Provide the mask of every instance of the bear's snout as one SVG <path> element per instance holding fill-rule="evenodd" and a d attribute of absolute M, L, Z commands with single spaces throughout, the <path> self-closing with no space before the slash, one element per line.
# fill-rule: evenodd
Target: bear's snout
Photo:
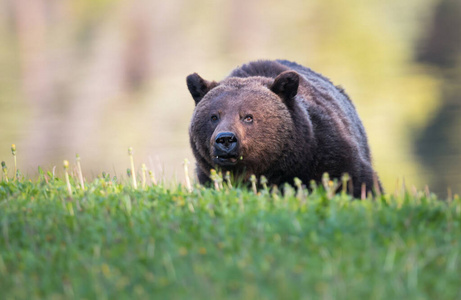
<path fill-rule="evenodd" d="M 229 165 L 233 165 L 237 163 L 238 153 L 238 140 L 235 134 L 231 132 L 222 132 L 217 134 L 215 139 L 214 146 L 214 161 L 219 165 L 224 166 Z"/>
<path fill-rule="evenodd" d="M 215 141 L 215 145 L 219 148 L 223 149 L 225 151 L 229 151 L 236 147 L 238 141 L 234 133 L 228 132 L 220 132 L 216 137 Z"/>

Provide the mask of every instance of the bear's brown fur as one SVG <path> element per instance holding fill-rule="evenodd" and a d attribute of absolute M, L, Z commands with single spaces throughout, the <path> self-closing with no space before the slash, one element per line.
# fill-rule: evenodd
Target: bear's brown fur
<path fill-rule="evenodd" d="M 380 184 L 372 168 L 369 148 L 364 128 L 351 101 L 342 89 L 335 86 L 325 77 L 293 62 L 278 60 L 251 62 L 233 70 L 229 76 L 220 82 L 206 81 L 195 73 L 187 77 L 187 85 L 196 104 L 190 127 L 190 143 L 197 162 L 197 175 L 200 183 L 204 184 L 210 181 L 210 169 L 217 168 L 247 179 L 252 173 L 258 177 L 264 175 L 271 184 L 293 183 L 293 179 L 297 177 L 307 184 L 312 180 L 319 182 L 325 172 L 333 178 L 340 178 L 344 173 L 348 173 L 352 179 L 353 195 L 359 197 L 364 183 L 367 191 L 372 191 L 376 185 L 381 190 Z"/>

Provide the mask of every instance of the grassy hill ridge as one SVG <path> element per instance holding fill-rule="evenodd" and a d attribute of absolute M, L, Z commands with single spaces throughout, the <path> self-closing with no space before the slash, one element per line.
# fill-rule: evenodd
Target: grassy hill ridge
<path fill-rule="evenodd" d="M 131 298 L 190 299 L 453 299 L 461 297 L 460 273 L 461 229 L 461 202 L 458 196 L 444 202 L 424 192 L 402 192 L 363 200 L 354 200 L 347 194 L 332 195 L 320 187 L 311 192 L 286 186 L 283 193 L 262 190 L 257 193 L 244 188 L 227 188 L 226 184 L 219 190 L 196 186 L 190 191 L 181 184 L 167 189 L 160 185 L 134 189 L 131 185 L 105 175 L 87 184 L 84 191 L 70 178 L 71 196 L 64 178 L 43 175 L 35 181 L 0 181 L 0 289 L 3 299 L 126 299 Z"/>

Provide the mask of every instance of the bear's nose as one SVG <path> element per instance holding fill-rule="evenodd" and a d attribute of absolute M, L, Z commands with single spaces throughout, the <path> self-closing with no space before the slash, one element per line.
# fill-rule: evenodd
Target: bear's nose
<path fill-rule="evenodd" d="M 229 132 L 220 132 L 216 137 L 215 141 L 218 146 L 229 149 L 235 147 L 237 143 L 238 142 L 236 137 L 233 133 Z"/>

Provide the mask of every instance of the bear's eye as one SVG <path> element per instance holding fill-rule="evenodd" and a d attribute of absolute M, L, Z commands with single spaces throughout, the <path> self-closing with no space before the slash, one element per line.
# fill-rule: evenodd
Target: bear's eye
<path fill-rule="evenodd" d="M 243 121 L 249 123 L 253 122 L 253 116 L 251 115 L 246 115 L 243 120 L 245 120 Z"/>
<path fill-rule="evenodd" d="M 215 122 L 216 121 L 218 120 L 218 116 L 216 115 L 212 115 L 211 117 L 211 121 Z"/>

